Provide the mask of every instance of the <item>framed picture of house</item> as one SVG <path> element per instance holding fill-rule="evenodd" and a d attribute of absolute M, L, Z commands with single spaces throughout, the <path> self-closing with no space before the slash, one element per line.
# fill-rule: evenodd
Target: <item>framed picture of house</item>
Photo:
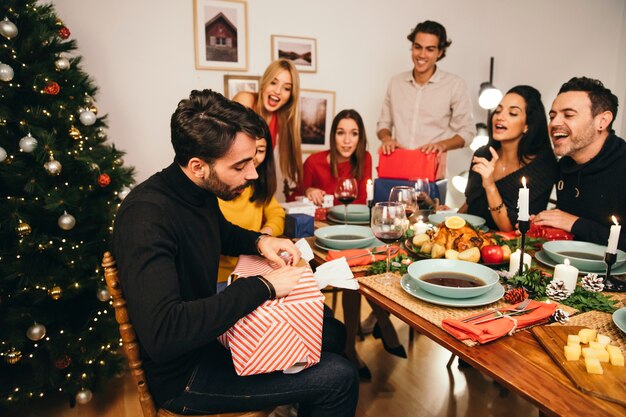
<path fill-rule="evenodd" d="M 232 100 L 236 94 L 242 91 L 251 92 L 257 93 L 259 89 L 259 84 L 260 76 L 232 75 L 224 75 L 224 96 Z"/>
<path fill-rule="evenodd" d="M 272 61 L 281 58 L 287 59 L 293 62 L 300 72 L 309 72 L 313 73 L 317 72 L 317 60 L 316 39 L 312 38 L 298 37 L 278 35 L 271 35 L 272 53 Z"/>
<path fill-rule="evenodd" d="M 247 18 L 247 2 L 242 0 L 194 0 L 195 69 L 246 71 L 248 66 L 248 41 Z"/>
<path fill-rule="evenodd" d="M 303 152 L 314 152 L 322 150 L 329 149 L 330 139 L 330 130 L 335 111 L 335 92 L 331 91 L 300 89 L 300 96 L 301 135 Z"/>

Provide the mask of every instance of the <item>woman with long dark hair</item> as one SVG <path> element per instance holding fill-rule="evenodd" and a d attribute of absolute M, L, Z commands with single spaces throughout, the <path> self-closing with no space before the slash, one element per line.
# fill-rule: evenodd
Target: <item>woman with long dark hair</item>
<path fill-rule="evenodd" d="M 491 118 L 488 144 L 478 149 L 473 156 L 465 194 L 466 202 L 458 211 L 480 216 L 486 219 L 488 228 L 504 231 L 513 231 L 517 222 L 517 208 L 518 192 L 522 184 L 522 177 L 526 177 L 527 185 L 530 190 L 529 210 L 531 214 L 538 213 L 546 208 L 554 184 L 558 174 L 557 162 L 552 150 L 547 128 L 547 119 L 540 93 L 532 86 L 520 85 L 510 89 L 496 108 Z"/>

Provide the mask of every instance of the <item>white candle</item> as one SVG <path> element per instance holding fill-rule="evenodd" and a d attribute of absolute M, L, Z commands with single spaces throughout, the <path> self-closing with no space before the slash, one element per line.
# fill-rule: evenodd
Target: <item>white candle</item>
<path fill-rule="evenodd" d="M 509 272 L 510 273 L 517 275 L 519 271 L 521 251 L 519 249 L 512 253 L 510 257 Z M 525 271 L 530 269 L 532 258 L 528 253 L 524 253 L 524 258 L 523 262 L 524 266 L 525 266 L 523 270 Z"/>
<path fill-rule="evenodd" d="M 371 179 L 369 179 L 368 178 L 366 187 L 367 197 L 367 201 L 371 201 L 373 200 L 374 192 L 373 183 Z"/>
<path fill-rule="evenodd" d="M 518 202 L 518 221 L 529 221 L 529 190 L 526 186 L 526 181 L 525 177 L 522 177 L 522 181 L 523 187 L 519 189 Z"/>
<path fill-rule="evenodd" d="M 416 235 L 418 234 L 422 234 L 426 233 L 429 227 L 428 224 L 424 223 L 421 219 L 413 225 L 413 228 Z"/>
<path fill-rule="evenodd" d="M 562 281 L 569 294 L 573 293 L 576 287 L 579 270 L 575 267 L 571 265 L 569 259 L 564 259 L 564 264 L 557 264 L 554 270 L 553 282 L 558 281 Z"/>
<path fill-rule="evenodd" d="M 612 215 L 612 219 L 614 223 L 610 228 L 610 233 L 608 241 L 607 249 L 607 253 L 615 254 L 617 253 L 617 249 L 621 227 L 617 221 L 616 217 Z"/>

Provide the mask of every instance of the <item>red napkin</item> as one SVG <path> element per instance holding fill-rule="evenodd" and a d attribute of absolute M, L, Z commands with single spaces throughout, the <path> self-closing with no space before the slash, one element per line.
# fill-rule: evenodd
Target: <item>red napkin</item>
<path fill-rule="evenodd" d="M 328 251 L 326 258 L 326 262 L 343 257 L 350 258 L 355 257 L 351 259 L 347 259 L 348 266 L 363 266 L 368 265 L 376 261 L 384 260 L 386 259 L 385 246 L 380 246 L 380 247 L 365 249 L 354 249 L 340 250 L 336 251 L 332 250 Z M 403 252 L 398 251 L 392 257 L 392 258 Z M 381 253 L 375 255 L 371 254 L 372 251 Z M 361 254 L 363 256 L 354 257 Z"/>
<path fill-rule="evenodd" d="M 483 344 L 505 336 L 515 330 L 544 322 L 553 314 L 557 307 L 557 303 L 548 303 L 535 301 L 531 301 L 527 308 L 539 307 L 528 313 L 508 318 L 506 317 L 480 324 L 465 323 L 461 321 L 463 319 L 446 319 L 442 321 L 442 327 L 459 340 L 465 340 L 469 339 L 477 342 Z M 488 318 L 492 316 L 487 316 L 474 320 L 479 321 Z M 479 314 L 474 312 L 470 317 Z M 511 305 L 511 310 L 515 307 Z"/>
<path fill-rule="evenodd" d="M 541 238 L 545 239 L 549 241 L 558 240 L 573 240 L 574 236 L 573 234 L 564 230 L 552 227 L 546 226 L 539 226 L 531 222 L 530 230 L 526 233 L 528 237 L 537 238 Z"/>
<path fill-rule="evenodd" d="M 395 149 L 391 154 L 385 155 L 382 152 L 382 147 L 379 150 L 379 164 L 377 168 L 379 178 L 405 179 L 404 180 L 420 178 L 428 178 L 429 181 L 435 181 L 438 168 L 438 164 L 437 153 L 425 153 L 419 149 L 411 150 L 399 148 Z"/>

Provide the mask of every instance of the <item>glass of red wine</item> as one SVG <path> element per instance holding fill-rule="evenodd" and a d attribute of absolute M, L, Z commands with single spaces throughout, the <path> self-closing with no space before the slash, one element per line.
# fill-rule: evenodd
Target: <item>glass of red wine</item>
<path fill-rule="evenodd" d="M 409 186 L 395 186 L 391 188 L 388 200 L 391 202 L 398 202 L 404 204 L 405 212 L 407 219 L 410 219 L 413 214 L 418 208 L 418 202 L 417 197 L 418 195 L 414 188 Z"/>
<path fill-rule="evenodd" d="M 376 280 L 383 285 L 391 285 L 394 280 L 394 274 L 390 273 L 390 244 L 402 238 L 408 226 L 408 221 L 406 217 L 405 207 L 401 202 L 384 202 L 376 203 L 372 210 L 371 223 L 371 227 L 374 234 L 377 238 L 386 244 L 386 273 Z"/>
<path fill-rule="evenodd" d="M 358 194 L 357 185 L 357 180 L 354 178 L 344 178 L 339 180 L 336 186 L 334 193 L 335 198 L 343 204 L 344 204 L 344 223 L 348 223 L 348 205 L 356 199 Z"/>
<path fill-rule="evenodd" d="M 428 178 L 417 178 L 414 183 L 414 188 L 417 195 L 417 202 L 420 210 L 430 209 L 432 204 L 432 200 L 430 198 L 430 184 Z"/>

